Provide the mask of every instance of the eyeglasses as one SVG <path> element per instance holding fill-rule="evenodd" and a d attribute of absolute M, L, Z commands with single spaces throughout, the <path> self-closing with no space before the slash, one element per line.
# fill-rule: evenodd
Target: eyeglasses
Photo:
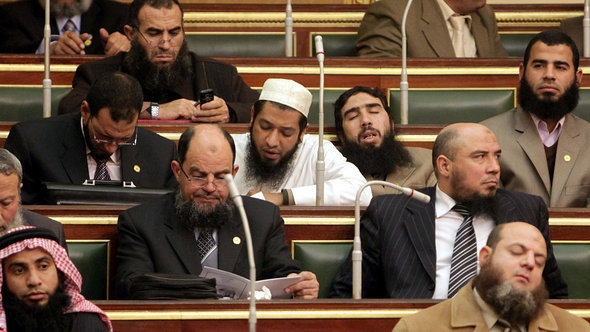
<path fill-rule="evenodd" d="M 115 139 L 103 136 L 97 137 L 95 132 L 93 135 L 93 141 L 99 144 L 104 144 L 122 146 L 135 146 L 137 142 L 137 130 L 135 130 L 133 137 L 129 138 Z"/>
<path fill-rule="evenodd" d="M 182 172 L 190 183 L 191 183 L 192 187 L 196 189 L 200 189 L 205 187 L 210 183 L 212 183 L 216 189 L 222 189 L 226 187 L 227 185 L 226 181 L 223 179 L 217 179 L 217 178 L 212 181 L 207 180 L 206 178 L 198 177 L 189 177 L 182 167 L 180 167 L 180 168 Z"/>
<path fill-rule="evenodd" d="M 183 40 L 184 39 L 183 35 L 182 30 L 179 32 L 175 34 L 170 38 L 169 39 L 165 39 L 161 37 L 155 36 L 150 36 L 146 37 L 137 27 L 132 27 L 143 37 L 150 47 L 153 47 L 162 45 L 167 42 L 171 44 L 176 44 Z"/>

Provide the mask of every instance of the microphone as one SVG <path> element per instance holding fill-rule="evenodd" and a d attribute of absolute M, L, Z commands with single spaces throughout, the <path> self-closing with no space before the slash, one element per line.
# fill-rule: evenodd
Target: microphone
<path fill-rule="evenodd" d="M 285 53 L 286 57 L 293 57 L 293 22 L 292 13 L 291 0 L 287 0 L 286 11 L 285 10 L 286 15 L 285 22 Z"/>
<path fill-rule="evenodd" d="M 589 0 L 585 0 L 584 7 L 583 30 L 583 40 L 584 44 L 583 55 L 585 57 L 590 57 L 590 2 Z"/>
<path fill-rule="evenodd" d="M 249 332 L 255 332 L 257 320 L 256 315 L 256 298 L 255 294 L 256 286 L 256 273 L 252 240 L 249 225 L 242 198 L 234 181 L 232 174 L 227 174 L 223 177 L 228 186 L 230 196 L 238 209 L 243 225 L 246 241 L 248 257 L 250 277 L 250 298 L 249 321 Z"/>
<path fill-rule="evenodd" d="M 324 112 L 323 108 L 324 100 L 324 50 L 322 37 L 318 34 L 315 38 L 316 56 L 318 60 L 320 69 L 320 81 L 319 104 L 319 113 L 318 117 L 319 121 L 318 153 L 316 168 L 316 206 L 324 206 L 324 183 L 325 167 L 323 143 L 324 129 Z"/>
<path fill-rule="evenodd" d="M 50 24 L 50 0 L 45 0 L 45 13 L 44 36 L 44 68 L 43 91 L 43 117 L 51 117 L 51 89 L 52 83 L 50 77 L 50 51 L 49 51 L 51 31 Z"/>
<path fill-rule="evenodd" d="M 401 29 L 402 37 L 402 66 L 400 78 L 400 108 L 401 124 L 408 124 L 408 114 L 409 110 L 408 101 L 408 92 L 409 86 L 407 74 L 407 42 L 406 25 L 408 13 L 413 0 L 409 0 L 405 8 L 403 16 Z"/>
<path fill-rule="evenodd" d="M 355 202 L 355 229 L 353 245 L 352 258 L 353 271 L 352 275 L 353 285 L 353 299 L 362 299 L 362 255 L 360 235 L 360 197 L 364 189 L 373 185 L 381 185 L 393 188 L 399 190 L 404 194 L 421 202 L 428 204 L 430 201 L 430 196 L 410 188 L 404 187 L 385 181 L 369 181 L 357 191 Z"/>

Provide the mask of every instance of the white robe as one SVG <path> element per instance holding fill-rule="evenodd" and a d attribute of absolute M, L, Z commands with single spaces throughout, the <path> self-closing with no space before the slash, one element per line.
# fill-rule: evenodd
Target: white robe
<path fill-rule="evenodd" d="M 250 141 L 250 134 L 233 135 L 236 146 L 236 163 L 240 167 L 235 179 L 238 189 L 243 196 L 251 190 L 258 190 L 270 192 L 279 192 L 283 189 L 291 189 L 296 205 L 309 206 L 314 206 L 316 202 L 316 168 L 318 144 L 318 136 L 304 135 L 303 141 L 299 146 L 293 157 L 292 169 L 289 170 L 278 188 L 269 188 L 265 184 L 253 183 L 246 180 L 246 167 L 245 158 L 248 151 L 248 145 Z M 367 182 L 356 166 L 346 160 L 331 142 L 324 140 L 325 171 L 324 194 L 324 206 L 353 206 L 357 191 Z M 360 201 L 361 206 L 368 206 L 372 197 L 371 190 L 367 188 L 362 193 Z"/>

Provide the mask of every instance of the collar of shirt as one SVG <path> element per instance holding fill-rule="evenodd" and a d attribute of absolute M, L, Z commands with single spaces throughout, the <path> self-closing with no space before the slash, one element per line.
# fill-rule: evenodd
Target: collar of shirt
<path fill-rule="evenodd" d="M 443 0 L 437 0 L 437 2 L 441 10 L 443 15 L 443 19 L 444 19 L 447 25 L 447 27 L 451 34 L 452 36 L 452 26 L 450 22 L 450 17 L 453 16 L 464 16 L 454 12 L 452 8 Z M 463 15 L 466 16 L 466 22 L 469 29 L 470 30 L 471 29 L 472 19 L 470 15 Z"/>
<path fill-rule="evenodd" d="M 435 207 L 436 219 L 446 214 L 455 206 L 456 202 L 455 200 L 445 193 L 436 185 L 436 192 Z"/>
<path fill-rule="evenodd" d="M 83 120 L 81 117 L 81 129 L 84 140 L 87 159 L 91 162 L 96 163 L 95 159 L 90 155 L 91 152 L 86 140 L 85 135 L 83 124 Z M 119 165 L 120 157 L 120 149 L 118 149 L 113 153 L 111 154 L 107 163 L 112 163 L 116 165 Z"/>
<path fill-rule="evenodd" d="M 529 113 L 533 121 L 541 139 L 541 140 L 546 147 L 550 147 L 554 145 L 558 140 L 565 120 L 565 116 L 560 119 L 557 124 L 553 131 L 550 133 L 547 127 L 546 122 L 542 120 L 533 114 Z"/>
<path fill-rule="evenodd" d="M 77 15 L 72 17 L 59 16 L 61 17 L 56 17 L 56 21 L 58 29 L 59 35 L 63 34 L 61 32 L 66 23 L 67 23 L 68 19 L 73 21 L 72 22 L 76 25 L 76 32 L 81 35 L 81 15 Z"/>

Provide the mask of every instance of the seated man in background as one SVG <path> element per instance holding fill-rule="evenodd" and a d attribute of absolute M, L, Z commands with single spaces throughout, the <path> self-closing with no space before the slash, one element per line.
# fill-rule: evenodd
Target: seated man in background
<path fill-rule="evenodd" d="M 98 54 L 115 55 L 121 51 L 128 51 L 130 47 L 129 39 L 123 34 L 123 27 L 127 23 L 128 13 L 128 5 L 117 1 L 107 0 L 50 0 L 51 18 L 51 40 L 50 49 L 51 55 Z M 41 54 L 45 52 L 44 44 L 45 6 L 45 1 L 33 0 L 22 0 L 21 1 L 5 3 L 0 8 L 0 53 L 32 53 Z"/>
<path fill-rule="evenodd" d="M 554 29 L 538 33 L 529 43 L 525 51 L 524 59 L 519 68 L 520 87 L 518 95 L 519 107 L 488 119 L 481 122 L 496 134 L 503 152 L 503 157 L 500 161 L 502 170 L 501 181 L 505 189 L 523 192 L 540 196 L 549 207 L 590 207 L 590 128 L 590 123 L 572 113 L 578 104 L 579 92 L 583 74 L 579 64 L 579 53 L 573 41 L 566 35 Z"/>
<path fill-rule="evenodd" d="M 27 210 L 22 208 L 20 204 L 20 192 L 23 178 L 22 167 L 18 159 L 12 154 L 8 150 L 0 148 L 0 235 L 4 234 L 10 230 L 22 226 L 33 226 L 47 229 L 53 232 L 60 245 L 67 249 L 64 229 L 62 224 L 44 216 Z"/>
<path fill-rule="evenodd" d="M 486 246 L 479 251 L 480 273 L 458 292 L 455 297 L 400 320 L 394 328 L 393 332 L 412 331 L 428 331 L 435 325 L 437 331 L 473 330 L 492 331 L 590 331 L 590 326 L 587 321 L 551 304 L 546 303 L 548 294 L 542 275 L 548 256 L 544 238 L 537 228 L 529 224 L 520 222 L 514 222 L 496 226 L 489 236 Z"/>
<path fill-rule="evenodd" d="M 407 57 L 507 57 L 508 54 L 501 42 L 494 13 L 484 0 L 415 0 L 411 5 L 407 19 Z M 401 57 L 402 43 L 401 27 L 404 10 L 408 0 L 383 0 L 372 3 L 364 16 L 359 28 L 356 44 L 356 48 L 359 56 L 374 57 Z"/>
<path fill-rule="evenodd" d="M 183 11 L 178 0 L 134 0 L 130 6 L 130 25 L 125 26 L 125 33 L 131 41 L 131 49 L 116 56 L 79 65 L 72 83 L 73 90 L 62 99 L 59 106 L 58 113 L 76 112 L 79 108 L 93 82 L 103 74 L 118 71 L 123 71 L 138 79 L 142 86 L 144 95 L 140 118 L 165 120 L 184 119 L 196 122 L 248 122 L 250 106 L 257 100 L 258 93 L 246 85 L 234 66 L 208 58 L 200 57 L 188 50 L 183 24 Z M 212 101 L 199 100 L 201 90 L 212 89 L 215 95 Z"/>
<path fill-rule="evenodd" d="M 336 132 L 342 145 L 341 152 L 348 161 L 356 165 L 368 181 L 375 180 L 381 180 L 416 189 L 434 185 L 436 181 L 432 166 L 432 152 L 428 149 L 412 147 L 406 148 L 396 139 L 394 131 L 394 122 L 391 116 L 391 111 L 379 89 L 357 86 L 340 95 L 334 105 L 334 115 Z M 396 189 L 375 185 L 371 187 L 373 196 L 389 193 L 398 193 Z"/>
<path fill-rule="evenodd" d="M 15 154 L 23 166 L 23 173 L 22 203 L 27 204 L 37 204 L 45 202 L 47 198 L 43 194 L 43 182 L 50 182 L 70 184 L 82 184 L 86 179 L 132 181 L 137 187 L 148 188 L 171 188 L 177 185 L 169 166 L 170 162 L 176 158 L 176 146 L 173 142 L 153 132 L 136 126 L 142 102 L 142 94 L 141 87 L 135 78 L 123 73 L 115 72 L 104 75 L 93 84 L 79 112 L 50 118 L 22 122 L 12 126 L 4 147 Z"/>
<path fill-rule="evenodd" d="M 235 136 L 237 150 L 236 163 L 242 170 L 236 177 L 237 186 L 241 193 L 264 199 L 279 205 L 300 205 L 311 206 L 316 204 L 316 169 L 319 139 L 306 133 L 308 127 L 307 118 L 312 100 L 312 95 L 307 89 L 295 81 L 282 79 L 268 79 L 264 84 L 259 100 L 253 106 L 250 124 L 250 133 Z M 354 205 L 356 192 L 367 182 L 357 168 L 346 160 L 331 142 L 323 141 L 325 162 L 324 204 L 328 206 Z M 370 190 L 365 190 L 361 197 L 361 204 L 366 205 L 370 202 L 371 196 Z"/>
<path fill-rule="evenodd" d="M 189 274 L 200 275 L 203 265 L 231 272 L 249 279 L 249 267 L 243 226 L 238 209 L 229 198 L 229 190 L 223 177 L 228 174 L 235 176 L 239 166 L 234 166 L 235 156 L 235 146 L 232 138 L 221 126 L 210 124 L 201 124 L 186 130 L 181 136 L 178 146 L 178 160 L 170 164 L 179 184 L 178 190 L 159 199 L 127 210 L 120 215 L 118 224 L 119 242 L 117 254 L 117 270 L 114 281 L 116 291 L 120 298 L 129 298 L 133 277 L 148 273 Z M 300 270 L 297 263 L 293 261 L 285 241 L 285 234 L 279 208 L 267 202 L 243 196 L 244 207 L 250 224 L 256 268 L 256 280 L 298 275 L 302 277 L 299 281 L 285 290 L 296 298 L 316 298 L 320 289 L 315 274 Z"/>
<path fill-rule="evenodd" d="M 495 225 L 518 221 L 523 221 L 539 228 L 545 239 L 547 250 L 547 263 L 543 275 L 552 298 L 567 297 L 568 291 L 557 264 L 549 238 L 548 211 L 541 198 L 531 195 L 499 189 L 500 166 L 498 161 L 501 151 L 494 134 L 483 125 L 470 123 L 457 123 L 444 128 L 437 137 L 433 149 L 433 165 L 438 182 L 436 186 L 423 189 L 424 193 L 430 196 L 430 203 L 426 204 L 404 195 L 383 195 L 374 198 L 361 219 L 361 231 L 363 258 L 362 295 L 366 298 L 429 298 L 440 299 L 451 298 L 477 272 L 477 253 L 485 244 L 490 233 Z M 349 256 L 332 285 L 331 297 L 350 297 L 352 288 L 352 264 Z"/>
<path fill-rule="evenodd" d="M 112 331 L 111 323 L 103 311 L 80 294 L 82 279 L 80 274 L 68 256 L 66 250 L 58 244 L 54 234 L 44 229 L 31 227 L 21 227 L 12 230 L 0 238 L 0 272 L 3 277 L 0 281 L 2 294 L 0 325 L 4 331 Z"/>

